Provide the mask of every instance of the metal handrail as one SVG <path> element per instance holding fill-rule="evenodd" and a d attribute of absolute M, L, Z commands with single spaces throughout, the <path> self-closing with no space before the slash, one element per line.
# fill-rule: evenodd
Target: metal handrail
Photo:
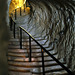
<path fill-rule="evenodd" d="M 33 40 L 34 41 L 41 47 L 42 57 L 43 57 L 42 60 L 43 73 L 43 75 L 45 75 L 44 66 L 44 57 L 43 52 L 45 52 L 54 60 L 63 68 L 67 71 L 69 75 L 74 75 L 71 71 L 58 60 L 50 53 L 40 44 L 37 42 L 38 41 L 33 38 L 35 37 L 32 37 L 32 35 L 26 31 L 23 27 L 20 26 L 19 29 L 20 27 L 20 34 L 21 36 L 20 35 L 21 39 L 20 43 L 21 41 L 20 45 L 21 47 L 19 48 L 22 48 L 22 30 L 29 35 L 29 39 L 30 41 L 28 42 L 31 42 L 31 37 Z M 30 49 L 30 62 L 31 60 L 31 47 Z M 30 44 L 31 46 L 31 43 Z"/>

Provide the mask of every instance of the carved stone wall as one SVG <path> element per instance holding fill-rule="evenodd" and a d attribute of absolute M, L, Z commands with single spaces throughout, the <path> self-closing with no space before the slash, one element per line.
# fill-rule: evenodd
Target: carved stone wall
<path fill-rule="evenodd" d="M 7 74 L 8 72 L 8 68 L 7 64 L 8 66 L 7 61 L 7 57 L 6 56 L 8 44 L 8 34 L 7 30 L 8 32 L 7 28 L 7 24 L 6 20 L 7 14 L 7 0 L 0 0 L 0 75 L 9 75 Z"/>

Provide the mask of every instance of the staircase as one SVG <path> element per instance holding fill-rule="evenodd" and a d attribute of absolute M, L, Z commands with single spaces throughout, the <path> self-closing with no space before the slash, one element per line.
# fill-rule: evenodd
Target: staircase
<path fill-rule="evenodd" d="M 29 36 L 24 32 L 22 32 L 22 38 L 23 36 L 22 41 L 22 50 L 20 47 L 20 36 L 19 31 L 21 30 L 17 29 L 17 27 L 16 25 L 15 32 L 14 31 L 15 35 L 16 38 L 14 38 L 13 33 L 13 31 L 11 31 L 9 32 L 10 36 L 9 44 L 8 49 L 8 55 L 7 53 L 8 61 L 8 65 L 9 65 L 8 67 L 9 71 L 9 75 L 68 75 L 67 71 L 62 68 L 58 63 L 49 56 L 49 54 L 48 54 L 42 49 L 41 48 L 32 38 L 31 41 L 31 51 L 32 49 L 31 56 L 31 62 L 30 59 L 30 49 Z M 44 39 L 45 38 L 41 38 L 38 36 L 35 37 L 36 41 L 37 41 L 44 47 L 45 47 L 46 50 L 50 53 L 56 58 L 59 60 L 61 60 L 57 58 L 58 54 L 57 50 L 56 53 L 53 46 L 50 47 L 50 46 L 45 43 L 49 41 Z M 33 30 L 31 29 L 27 30 L 31 33 Z M 65 62 L 60 62 L 63 64 L 66 66 L 67 66 Z M 19 20 L 15 21 L 18 22 L 18 21 Z M 11 29 L 14 30 L 14 28 Z M 43 72 L 44 70 L 44 74 Z M 43 59 L 45 60 L 42 60 Z"/>
<path fill-rule="evenodd" d="M 9 31 L 11 32 L 9 33 L 11 36 L 10 40 L 9 40 L 8 55 L 8 59 L 9 71 L 9 75 L 28 75 L 26 74 L 31 75 L 42 75 L 43 74 L 42 71 L 42 62 L 41 53 L 41 49 L 32 39 L 31 41 L 32 47 L 31 45 L 32 49 L 32 58 L 30 63 L 29 61 L 29 40 L 27 36 L 26 37 L 25 39 L 22 39 L 23 44 L 22 42 L 22 44 L 23 46 L 21 50 L 19 45 L 20 43 L 20 41 L 17 34 L 16 32 L 16 38 L 13 37 L 13 31 Z M 45 71 L 46 75 L 67 75 L 67 72 L 59 65 L 46 53 L 44 51 L 44 57 Z M 47 50 L 52 53 L 53 51 L 53 54 L 56 58 L 57 56 L 57 52 L 55 52 L 54 54 L 53 49 L 49 49 L 51 50 Z M 45 40 L 43 39 L 39 39 L 39 38 L 38 36 L 37 40 L 40 41 Z M 63 61 L 62 63 L 65 65 L 66 65 Z M 16 31 L 17 33 L 17 30 Z"/>

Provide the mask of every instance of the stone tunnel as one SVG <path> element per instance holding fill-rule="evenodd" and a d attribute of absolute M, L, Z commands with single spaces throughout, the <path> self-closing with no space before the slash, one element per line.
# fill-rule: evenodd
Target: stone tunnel
<path fill-rule="evenodd" d="M 47 40 L 47 42 L 46 43 L 50 45 L 48 46 L 54 46 L 54 50 L 58 52 L 58 58 L 60 58 L 60 61 L 65 61 L 68 67 L 71 71 L 75 73 L 75 0 L 28 0 L 31 6 L 30 10 L 28 14 L 21 18 L 21 22 L 20 19 L 16 20 L 17 21 L 13 20 L 17 23 L 17 26 L 21 26 L 20 25 L 24 27 L 33 37 L 35 37 L 39 36 L 39 38 L 43 38 Z M 10 14 L 11 16 L 11 13 L 15 8 L 15 5 L 12 6 L 10 10 L 12 11 L 10 13 L 9 10 L 10 7 L 9 7 L 12 0 L 0 0 L 0 11 L 1 9 L 0 14 L 0 70 L 1 68 L 0 73 L 0 75 L 8 75 L 8 69 L 6 53 L 7 53 L 8 41 L 10 37 L 8 34 L 9 30 L 8 28 L 9 26 L 9 12 Z M 24 3 L 24 0 L 23 1 Z M 35 35 L 36 34 L 38 35 Z"/>

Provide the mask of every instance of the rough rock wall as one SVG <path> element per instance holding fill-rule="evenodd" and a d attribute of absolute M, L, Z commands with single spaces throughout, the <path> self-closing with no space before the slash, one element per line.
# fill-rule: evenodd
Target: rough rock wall
<path fill-rule="evenodd" d="M 7 2 L 6 4 L 7 0 L 0 0 L 0 75 L 9 75 L 7 74 L 8 70 L 7 61 L 6 55 L 7 49 L 8 46 L 7 45 L 8 36 L 7 29 L 6 17 L 7 13 L 6 14 L 7 8 Z"/>
<path fill-rule="evenodd" d="M 30 27 L 32 23 L 33 24 L 32 29 L 34 26 L 35 30 L 35 33 L 39 33 L 36 35 L 40 34 L 42 35 L 43 30 L 46 30 L 45 34 L 46 33 L 45 37 L 47 34 L 47 40 L 51 41 L 49 42 L 51 43 L 53 42 L 55 46 L 55 50 L 59 51 L 58 52 L 58 58 L 61 58 L 61 62 L 63 60 L 64 62 L 65 60 L 69 68 L 73 71 L 75 71 L 75 37 L 74 39 L 75 35 L 75 1 L 73 0 L 65 0 L 67 1 L 63 0 L 36 0 L 38 1 L 34 0 L 29 0 L 31 4 L 32 8 L 30 18 L 31 18 L 28 23 Z M 37 28 L 40 27 L 40 29 Z"/>

